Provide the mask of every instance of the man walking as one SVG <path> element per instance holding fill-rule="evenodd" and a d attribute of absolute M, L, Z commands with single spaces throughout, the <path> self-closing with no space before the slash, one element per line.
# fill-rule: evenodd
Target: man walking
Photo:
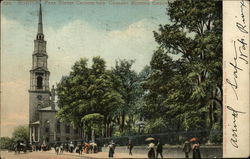
<path fill-rule="evenodd" d="M 187 140 L 186 140 L 183 147 L 183 151 L 185 154 L 185 158 L 189 158 L 189 152 L 190 152 L 192 148 L 191 147 L 191 143 Z"/>
<path fill-rule="evenodd" d="M 129 140 L 128 147 L 129 151 L 129 155 L 133 155 L 132 154 L 133 145 L 131 140 Z"/>
<path fill-rule="evenodd" d="M 156 159 L 158 159 L 158 154 L 160 154 L 161 158 L 162 159 L 163 159 L 162 150 L 163 152 L 163 145 L 160 141 L 160 139 L 158 139 L 158 141 L 156 151 Z"/>

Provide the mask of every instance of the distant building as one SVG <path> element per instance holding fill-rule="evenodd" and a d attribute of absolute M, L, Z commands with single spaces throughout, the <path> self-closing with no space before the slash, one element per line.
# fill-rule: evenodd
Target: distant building
<path fill-rule="evenodd" d="M 42 17 L 42 13 L 41 2 L 40 4 L 38 30 L 36 37 L 34 41 L 34 51 L 32 55 L 32 68 L 30 71 L 30 78 L 29 101 L 29 125 L 30 143 L 36 143 L 41 144 L 43 143 L 48 144 L 58 142 L 64 142 L 79 139 L 80 135 L 79 136 L 79 131 L 68 124 L 62 123 L 56 117 L 56 112 L 60 109 L 56 106 L 55 99 L 55 89 L 53 85 L 50 91 L 49 83 L 49 79 L 50 73 L 47 66 L 48 55 L 46 51 L 46 42 L 44 39 Z"/>

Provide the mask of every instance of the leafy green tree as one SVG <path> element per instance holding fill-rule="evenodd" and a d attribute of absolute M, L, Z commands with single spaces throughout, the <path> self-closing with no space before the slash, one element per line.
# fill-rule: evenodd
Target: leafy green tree
<path fill-rule="evenodd" d="M 87 124 L 82 119 L 87 116 L 87 117 L 97 113 L 103 116 L 103 120 L 102 123 L 104 131 L 103 135 L 107 136 L 111 134 L 111 127 L 109 126 L 112 120 L 113 114 L 116 109 L 123 103 L 121 96 L 115 89 L 116 85 L 116 81 L 110 70 L 106 70 L 105 62 L 102 58 L 98 57 L 94 57 L 92 60 L 92 64 L 91 68 L 87 67 L 87 59 L 81 59 L 74 64 L 72 70 L 68 76 L 62 78 L 61 82 L 57 86 L 58 100 L 58 104 L 61 109 L 59 111 L 57 115 L 60 119 L 64 121 L 73 123 L 74 125 L 82 128 L 85 127 L 85 130 L 88 136 L 90 136 L 89 126 L 83 124 Z M 95 133 L 100 134 L 99 131 Z"/>
<path fill-rule="evenodd" d="M 86 115 L 81 119 L 85 126 L 86 127 L 85 130 L 89 131 L 88 133 L 93 133 L 90 135 L 95 136 L 95 133 L 100 133 L 102 132 L 102 126 L 104 118 L 104 116 L 98 113 L 92 113 L 94 114 L 90 114 Z M 92 132 L 90 132 L 91 131 L 92 129 Z M 102 134 L 98 134 L 100 135 Z"/>
<path fill-rule="evenodd" d="M 140 96 L 140 92 L 138 90 L 139 86 L 139 81 L 137 73 L 133 70 L 132 71 L 132 66 L 134 62 L 133 60 L 127 60 L 123 59 L 125 60 L 120 60 L 116 61 L 116 65 L 115 66 L 112 70 L 113 74 L 117 77 L 120 82 L 119 86 L 116 87 L 117 93 L 118 91 L 124 101 L 123 105 L 116 110 L 116 122 L 119 126 L 119 130 L 121 134 L 124 132 L 125 127 L 130 130 L 134 124 L 135 122 L 135 108 L 136 102 Z"/>
<path fill-rule="evenodd" d="M 222 115 L 216 112 L 222 112 L 222 2 L 218 1 L 204 1 L 190 0 L 184 1 L 180 0 L 176 0 L 169 3 L 167 10 L 171 23 L 164 25 L 160 25 L 158 32 L 154 31 L 155 39 L 159 45 L 153 56 L 150 64 L 153 72 L 143 86 L 149 92 L 146 98 L 147 104 L 145 108 L 148 112 L 148 119 L 156 120 L 154 116 L 158 116 L 163 113 L 162 117 L 165 121 L 168 129 L 177 130 L 200 130 L 206 128 L 211 129 L 212 125 L 217 122 L 221 122 Z"/>
<path fill-rule="evenodd" d="M 14 142 L 13 139 L 12 139 L 9 137 L 1 137 L 0 140 L 0 149 L 10 149 L 12 146 Z"/>
<path fill-rule="evenodd" d="M 15 142 L 18 141 L 24 141 L 28 143 L 29 140 L 28 127 L 29 126 L 25 125 L 23 126 L 19 126 L 15 128 L 12 134 L 12 138 Z"/>
<path fill-rule="evenodd" d="M 99 113 L 103 115 L 104 117 L 104 126 L 105 130 L 104 132 L 104 136 L 111 136 L 113 127 L 112 126 L 112 122 L 115 111 L 120 108 L 120 107 L 124 102 L 124 101 L 121 96 L 117 90 L 117 83 L 116 78 L 112 73 L 111 71 L 107 70 L 105 70 L 105 64 L 104 60 L 99 57 L 94 57 L 93 59 L 93 63 L 91 71 L 91 84 L 88 90 L 90 94 L 90 100 L 92 113 Z"/>
<path fill-rule="evenodd" d="M 57 114 L 58 118 L 60 118 L 62 121 L 72 123 L 75 127 L 79 127 L 81 129 L 83 128 L 83 124 L 81 121 L 82 116 L 87 113 L 87 111 L 89 108 L 88 99 L 88 95 L 89 97 L 87 90 L 89 86 L 90 81 L 89 83 L 90 70 L 87 66 L 88 59 L 82 58 L 73 65 L 72 70 L 68 76 L 66 76 L 62 77 L 61 81 L 57 84 L 58 105 L 60 109 Z"/>

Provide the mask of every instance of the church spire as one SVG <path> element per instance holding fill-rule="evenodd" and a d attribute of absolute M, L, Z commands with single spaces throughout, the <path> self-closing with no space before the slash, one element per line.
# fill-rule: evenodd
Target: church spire
<path fill-rule="evenodd" d="M 39 15 L 38 30 L 38 34 L 43 34 L 43 30 L 42 17 L 42 13 L 41 0 L 40 0 L 40 4 Z"/>

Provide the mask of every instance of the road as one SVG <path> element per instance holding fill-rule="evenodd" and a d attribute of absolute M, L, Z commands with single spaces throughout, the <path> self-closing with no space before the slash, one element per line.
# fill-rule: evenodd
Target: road
<path fill-rule="evenodd" d="M 52 151 L 40 152 L 32 152 L 16 154 L 13 152 L 2 151 L 1 154 L 2 159 L 83 159 L 102 158 L 108 158 L 108 153 L 106 152 L 101 152 L 94 154 L 85 154 L 81 155 L 74 153 L 63 152 L 65 153 L 57 156 L 53 150 Z M 146 156 L 147 155 L 135 154 L 132 156 L 131 156 L 126 153 L 115 153 L 114 158 L 145 158 Z"/>
<path fill-rule="evenodd" d="M 66 154 L 62 155 L 57 155 L 51 151 L 45 152 L 33 152 L 23 153 L 21 152 L 20 154 L 16 154 L 13 152 L 2 151 L 1 153 L 1 157 L 3 157 L 0 159 L 69 159 L 67 158 L 74 159 L 84 158 L 79 156 L 74 156 L 72 155 L 70 156 Z"/>

